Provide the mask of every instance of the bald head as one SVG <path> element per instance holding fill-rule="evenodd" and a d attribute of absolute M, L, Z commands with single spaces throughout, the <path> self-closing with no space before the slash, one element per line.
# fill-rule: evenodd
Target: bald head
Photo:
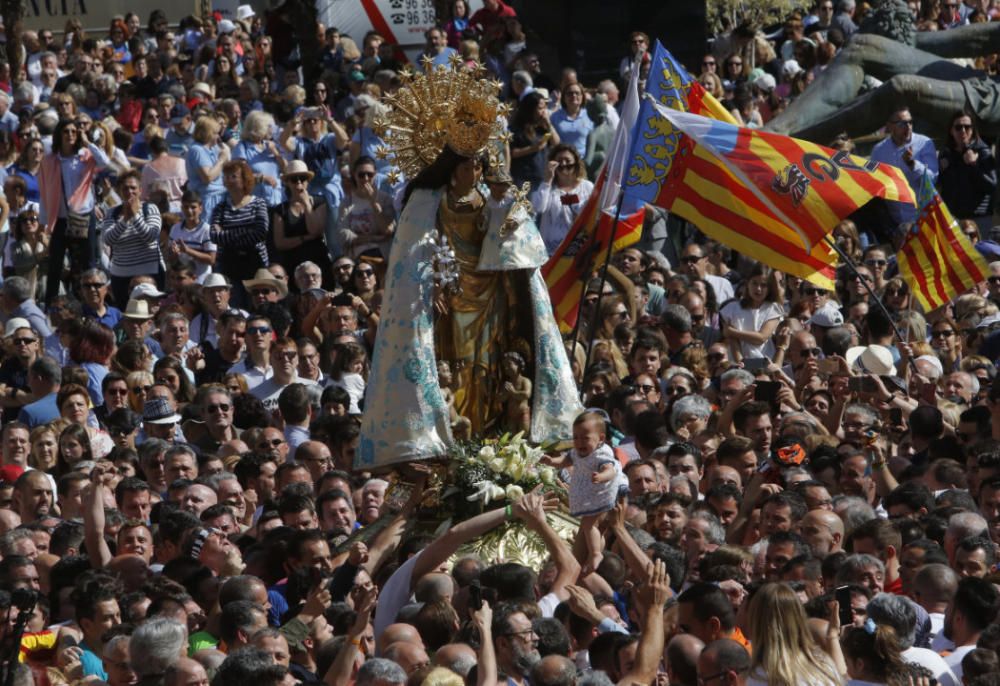
<path fill-rule="evenodd" d="M 443 646 L 437 650 L 434 656 L 434 664 L 451 670 L 463 678 L 467 677 L 472 667 L 477 664 L 477 654 L 468 644 L 460 643 L 451 643 Z"/>
<path fill-rule="evenodd" d="M 717 464 L 710 469 L 709 473 L 708 484 L 710 488 L 722 483 L 730 483 L 742 489 L 742 478 L 739 472 L 734 468 L 730 466 Z"/>
<path fill-rule="evenodd" d="M 428 655 L 422 647 L 409 642 L 401 641 L 389 645 L 384 651 L 382 656 L 387 659 L 397 663 L 407 674 L 411 674 L 417 669 L 425 665 L 429 664 L 430 660 Z"/>
<path fill-rule="evenodd" d="M 190 683 L 206 683 L 208 678 L 206 670 L 201 663 L 193 659 L 185 657 L 180 657 L 172 667 L 168 668 L 164 680 L 164 686 L 185 686 Z"/>
<path fill-rule="evenodd" d="M 746 673 L 750 668 L 750 656 L 744 647 L 739 643 L 730 639 L 719 639 L 708 644 L 701 653 L 698 659 L 698 676 L 703 679 L 714 674 L 733 672 L 738 675 Z"/>
<path fill-rule="evenodd" d="M 410 624 L 400 623 L 393 623 L 388 626 L 378 638 L 378 650 L 380 655 L 384 652 L 385 648 L 397 642 L 407 642 L 422 648 L 424 644 L 419 634 L 414 626 Z"/>
<path fill-rule="evenodd" d="M 811 510 L 803 518 L 801 524 L 801 533 L 814 555 L 821 558 L 842 548 L 845 533 L 845 529 L 842 519 L 835 513 L 828 510 Z"/>
<path fill-rule="evenodd" d="M 22 522 L 18 513 L 9 509 L 0 509 L 0 535 L 4 534 L 18 527 Z"/>
<path fill-rule="evenodd" d="M 223 459 L 227 457 L 240 455 L 244 453 L 249 452 L 250 448 L 246 443 L 238 439 L 232 439 L 221 444 L 217 452 L 218 456 Z"/>
<path fill-rule="evenodd" d="M 698 659 L 705 645 L 701 640 L 690 634 L 678 634 L 666 646 L 665 653 L 670 684 L 693 684 L 697 682 L 698 673 L 697 669 Z"/>
<path fill-rule="evenodd" d="M 941 610 L 930 609 L 934 606 L 946 606 L 950 604 L 956 593 L 959 579 L 955 571 L 946 565 L 937 563 L 930 563 L 920 568 L 913 580 L 913 594 L 916 601 L 929 612 L 936 612 Z"/>
<path fill-rule="evenodd" d="M 530 683 L 534 686 L 573 686 L 576 680 L 577 674 L 576 667 L 572 660 L 560 655 L 548 655 L 540 660 L 531 671 Z"/>
<path fill-rule="evenodd" d="M 417 602 L 426 603 L 432 602 L 440 600 L 444 600 L 450 603 L 454 594 L 454 582 L 451 576 L 448 574 L 434 572 L 425 575 L 419 579 L 414 588 L 414 594 Z"/>

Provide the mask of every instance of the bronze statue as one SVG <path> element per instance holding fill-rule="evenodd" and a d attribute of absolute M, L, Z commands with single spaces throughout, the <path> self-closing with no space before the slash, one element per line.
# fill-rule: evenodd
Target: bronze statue
<path fill-rule="evenodd" d="M 766 125 L 764 129 L 827 144 L 838 134 L 845 131 L 853 137 L 879 130 L 893 110 L 905 103 L 924 130 L 943 128 L 954 113 L 967 108 L 977 116 L 981 133 L 1000 134 L 1000 84 L 980 71 L 950 62 L 950 58 L 983 56 L 1000 51 L 1000 22 L 973 24 L 944 31 L 909 33 L 898 29 L 902 12 L 910 13 L 901 0 L 891 0 L 878 8 L 878 26 L 897 25 L 896 36 L 904 39 L 913 38 L 913 46 L 886 36 L 860 32 L 855 34 L 834 60 L 786 110 Z M 866 74 L 883 81 L 882 85 L 860 95 Z M 888 12 L 897 21 L 885 21 Z M 867 24 L 861 30 L 870 29 L 873 24 Z"/>

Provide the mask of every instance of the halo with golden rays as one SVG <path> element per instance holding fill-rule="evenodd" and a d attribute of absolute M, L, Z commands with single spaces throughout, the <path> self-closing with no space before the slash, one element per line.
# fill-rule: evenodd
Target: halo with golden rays
<path fill-rule="evenodd" d="M 482 152 L 493 142 L 503 142 L 506 130 L 505 123 L 510 107 L 499 102 L 498 97 L 502 84 L 484 78 L 485 70 L 480 64 L 470 67 L 463 65 L 459 56 L 453 55 L 449 66 L 433 65 L 425 55 L 422 74 L 407 69 L 401 72 L 402 86 L 397 92 L 382 99 L 389 108 L 388 113 L 376 119 L 373 127 L 376 134 L 387 142 L 375 152 L 380 159 L 392 157 L 397 169 L 410 180 L 435 160 L 446 145 L 460 155 L 472 157 Z"/>

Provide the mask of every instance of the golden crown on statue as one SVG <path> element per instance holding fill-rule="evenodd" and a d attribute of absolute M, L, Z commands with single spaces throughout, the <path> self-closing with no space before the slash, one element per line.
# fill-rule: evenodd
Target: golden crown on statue
<path fill-rule="evenodd" d="M 380 159 L 392 157 L 395 165 L 410 180 L 434 161 L 446 146 L 460 155 L 470 157 L 480 154 L 493 144 L 507 139 L 506 120 L 511 108 L 497 99 L 503 85 L 497 81 L 484 79 L 485 70 L 481 65 L 465 66 L 458 55 L 452 55 L 449 66 L 433 65 L 431 58 L 423 57 L 424 73 L 415 73 L 408 69 L 401 72 L 402 86 L 396 93 L 384 97 L 383 101 L 389 108 L 387 113 L 375 119 L 373 129 L 387 143 L 376 152 Z"/>

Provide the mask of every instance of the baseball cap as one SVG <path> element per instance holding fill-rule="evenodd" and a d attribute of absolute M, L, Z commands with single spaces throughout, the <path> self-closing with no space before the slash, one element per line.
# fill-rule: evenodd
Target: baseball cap
<path fill-rule="evenodd" d="M 183 119 L 191 114 L 190 110 L 185 104 L 177 104 L 170 110 L 170 120 L 171 124 L 180 123 Z"/>

